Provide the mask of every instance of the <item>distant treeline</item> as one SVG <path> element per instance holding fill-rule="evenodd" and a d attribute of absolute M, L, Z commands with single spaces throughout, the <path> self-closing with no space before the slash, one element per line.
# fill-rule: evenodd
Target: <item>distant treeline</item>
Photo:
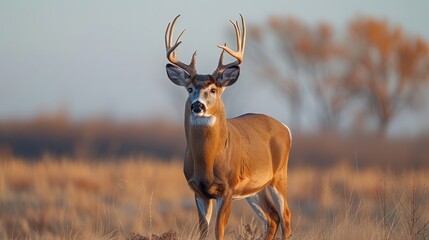
<path fill-rule="evenodd" d="M 8 121 L 0 122 L 0 157 L 11 155 L 31 159 L 38 159 L 47 154 L 58 156 L 64 156 L 76 158 L 87 159 L 108 158 L 138 156 L 153 156 L 162 159 L 169 159 L 183 155 L 185 143 L 181 128 L 172 126 L 161 121 L 119 123 L 104 119 L 91 120 L 79 123 L 73 123 L 62 117 L 48 117 L 25 121 Z"/>
<path fill-rule="evenodd" d="M 338 163 L 346 164 L 354 168 L 375 167 L 382 169 L 390 168 L 392 170 L 429 168 L 429 136 L 410 138 L 400 138 L 392 139 L 388 138 L 383 135 L 355 135 L 344 136 L 333 133 L 326 133 L 317 133 L 302 135 L 295 135 L 292 148 L 292 154 L 290 162 L 293 164 L 323 167 L 324 166 L 332 166 Z"/>
<path fill-rule="evenodd" d="M 20 157 L 31 160 L 41 159 L 45 154 L 75 158 L 79 160 L 110 159 L 117 159 L 136 156 L 148 156 L 167 161 L 173 159 L 182 159 L 186 147 L 183 128 L 161 121 L 119 123 L 103 119 L 94 120 L 77 123 L 72 123 L 64 117 L 50 117 L 23 121 L 6 121 L 0 122 L 0 161 L 12 157 Z M 292 150 L 290 160 L 290 166 L 331 166 L 340 162 L 356 167 L 380 166 L 381 168 L 390 167 L 394 169 L 416 169 L 429 167 L 429 136 L 416 138 L 389 139 L 381 135 L 343 136 L 328 132 L 308 134 L 294 134 Z"/>

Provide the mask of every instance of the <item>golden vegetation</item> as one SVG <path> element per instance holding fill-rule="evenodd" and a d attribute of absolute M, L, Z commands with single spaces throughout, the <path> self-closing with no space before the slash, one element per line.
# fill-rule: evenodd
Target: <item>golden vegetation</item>
<path fill-rule="evenodd" d="M 94 163 L 77 162 L 70 159 L 52 159 L 47 157 L 36 163 L 30 163 L 17 159 L 3 163 L 0 172 L 0 231 L 5 239 L 12 238 L 32 238 L 39 236 L 43 238 L 87 239 L 125 236 L 131 232 L 146 232 L 150 227 L 154 230 L 163 229 L 167 226 L 183 225 L 188 222 L 187 218 L 192 203 L 186 202 L 191 198 L 177 162 L 161 164 L 150 160 L 125 159 L 116 163 L 112 161 L 101 161 Z M 185 216 L 180 219 L 174 216 Z"/>
<path fill-rule="evenodd" d="M 46 156 L 36 162 L 31 163 L 15 158 L 2 161 L 0 171 L 0 239 L 148 239 L 148 235 L 155 239 L 191 239 L 196 237 L 196 225 L 197 219 L 192 193 L 188 188 L 182 173 L 181 161 L 161 162 L 155 159 L 133 158 L 84 162 L 64 158 L 59 159 Z M 289 192 L 288 201 L 293 214 L 293 227 L 294 239 L 429 239 L 429 175 L 427 169 L 415 170 L 391 171 L 383 169 L 363 168 L 339 163 L 329 168 L 294 167 L 289 170 Z M 232 239 L 259 239 L 262 228 L 259 221 L 244 201 L 236 201 L 228 227 L 228 237 Z"/>

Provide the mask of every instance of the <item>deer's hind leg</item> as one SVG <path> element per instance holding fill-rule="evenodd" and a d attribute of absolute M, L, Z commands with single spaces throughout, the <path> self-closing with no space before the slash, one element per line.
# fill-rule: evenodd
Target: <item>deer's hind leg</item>
<path fill-rule="evenodd" d="M 248 203 L 258 216 L 264 225 L 264 232 L 266 239 L 270 240 L 274 238 L 276 234 L 280 220 L 279 214 L 277 212 L 276 208 L 270 200 L 268 194 L 268 190 L 265 188 L 256 194 L 247 198 L 246 199 Z"/>
<path fill-rule="evenodd" d="M 286 239 L 291 236 L 291 226 L 290 222 L 291 218 L 291 214 L 287 202 L 286 197 L 287 189 L 286 191 L 287 181 L 285 177 L 280 178 L 275 180 L 267 187 L 270 193 L 276 210 L 279 214 L 280 220 L 280 224 L 282 231 L 283 235 L 283 239 Z"/>

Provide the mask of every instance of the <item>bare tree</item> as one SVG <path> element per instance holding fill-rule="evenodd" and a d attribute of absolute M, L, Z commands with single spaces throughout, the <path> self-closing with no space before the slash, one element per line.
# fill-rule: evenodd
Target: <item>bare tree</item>
<path fill-rule="evenodd" d="M 422 38 L 406 36 L 399 26 L 390 26 L 387 21 L 368 18 L 364 18 L 358 17 L 351 22 L 348 29 L 348 35 L 345 42 L 346 49 L 348 49 L 348 59 L 349 65 L 344 79 L 345 87 L 349 92 L 351 97 L 358 98 L 366 102 L 370 108 L 361 109 L 358 115 L 366 117 L 375 117 L 378 121 L 378 128 L 381 132 L 385 132 L 388 128 L 390 121 L 404 108 L 416 108 L 420 100 L 422 83 L 427 82 L 429 78 L 429 53 L 427 44 Z"/>
<path fill-rule="evenodd" d="M 264 78 L 272 81 L 281 92 L 286 96 L 291 109 L 296 117 L 295 121 L 301 121 L 311 117 L 320 127 L 324 127 L 332 128 L 338 120 L 338 114 L 341 108 L 340 99 L 341 92 L 337 88 L 340 77 L 337 73 L 336 69 L 340 63 L 337 60 L 344 52 L 341 47 L 333 38 L 333 31 L 330 25 L 323 23 L 314 27 L 310 27 L 293 18 L 272 18 L 269 23 L 269 32 L 261 33 L 262 27 L 254 27 L 251 32 L 256 42 L 253 46 L 252 51 L 253 57 L 258 63 L 262 62 L 265 64 L 257 64 L 263 67 Z M 266 51 L 267 47 L 262 36 L 271 35 L 274 37 L 268 44 L 273 44 L 277 47 L 271 50 L 281 54 L 271 54 Z"/>
<path fill-rule="evenodd" d="M 374 119 L 378 122 L 376 130 L 384 133 L 392 119 L 401 109 L 417 106 L 420 101 L 419 94 L 423 82 L 427 82 L 429 74 L 428 45 L 422 38 L 406 36 L 399 27 L 392 27 L 385 21 L 359 17 L 351 21 L 348 27 L 346 35 L 341 38 L 335 35 L 331 26 L 326 23 L 310 26 L 301 22 L 295 18 L 272 17 L 267 25 L 253 26 L 250 31 L 251 41 L 249 55 L 263 79 L 271 81 L 274 85 L 287 99 L 286 103 L 296 117 L 295 122 L 310 118 L 322 129 L 337 129 L 344 119 L 348 119 L 349 124 L 355 131 L 367 127 L 368 119 Z"/>

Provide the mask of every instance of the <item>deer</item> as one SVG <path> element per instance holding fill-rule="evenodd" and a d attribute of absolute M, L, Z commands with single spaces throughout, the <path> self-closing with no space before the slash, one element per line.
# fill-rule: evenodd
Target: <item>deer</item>
<path fill-rule="evenodd" d="M 175 84 L 186 88 L 189 94 L 185 104 L 184 123 L 185 135 L 187 144 L 185 152 L 183 171 L 188 184 L 194 193 L 195 201 L 198 212 L 200 239 L 206 239 L 215 201 L 216 207 L 215 238 L 219 240 L 224 238 L 224 233 L 231 211 L 233 200 L 245 199 L 263 223 L 264 229 L 264 235 L 266 239 L 274 239 L 280 225 L 283 239 L 291 237 L 291 214 L 286 200 L 287 188 L 287 176 L 288 160 L 292 142 L 290 129 L 282 123 L 267 115 L 249 113 L 227 120 L 224 103 L 221 97 L 225 89 L 235 83 L 239 76 L 240 70 L 239 66 L 243 61 L 246 38 L 246 27 L 244 18 L 240 13 L 241 21 L 241 30 L 238 21 L 230 21 L 235 29 L 237 51 L 233 51 L 225 44 L 217 46 L 222 49 L 216 70 L 211 74 L 198 74 L 196 68 L 196 50 L 188 65 L 178 59 L 177 50 L 185 30 L 173 42 L 173 35 L 175 24 L 180 15 L 176 16 L 167 26 L 165 34 L 166 55 L 169 62 L 166 66 L 167 77 Z M 225 65 L 223 60 L 225 51 L 235 60 Z"/>

